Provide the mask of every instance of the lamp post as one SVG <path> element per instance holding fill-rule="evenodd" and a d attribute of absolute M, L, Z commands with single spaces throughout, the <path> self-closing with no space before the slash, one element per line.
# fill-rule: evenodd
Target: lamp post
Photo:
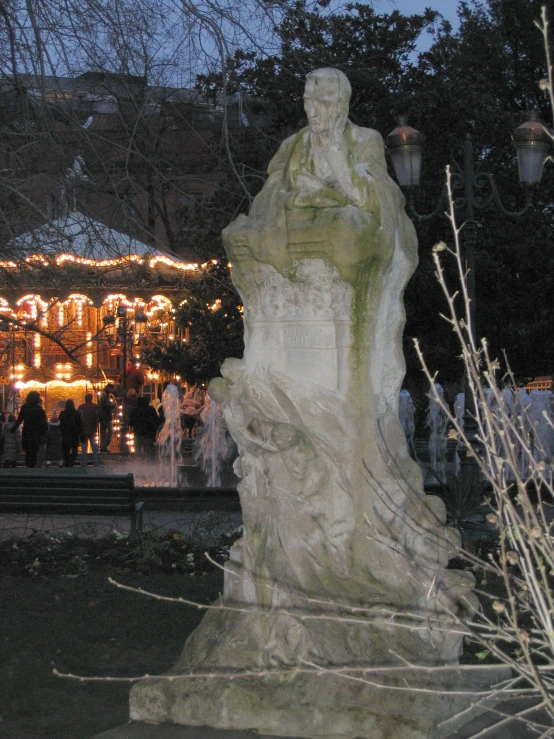
<path fill-rule="evenodd" d="M 116 314 L 120 321 L 118 333 L 121 338 L 122 346 L 122 418 L 120 432 L 120 453 L 127 454 L 128 450 L 126 434 L 127 434 L 127 391 L 126 386 L 127 370 L 127 333 L 128 329 L 127 322 L 127 311 L 126 307 L 121 305 L 117 307 Z"/>
<path fill-rule="evenodd" d="M 552 144 L 552 138 L 534 113 L 530 119 L 516 129 L 514 136 L 517 154 L 520 183 L 525 187 L 525 205 L 520 210 L 512 211 L 505 208 L 492 174 L 480 171 L 474 165 L 474 152 L 471 137 L 468 133 L 464 144 L 455 146 L 451 153 L 453 164 L 451 175 L 453 189 L 463 189 L 463 195 L 454 201 L 455 208 L 462 212 L 463 228 L 463 247 L 466 267 L 471 339 L 476 340 L 475 321 L 476 292 L 475 273 L 475 251 L 477 243 L 477 225 L 474 212 L 485 210 L 494 204 L 506 216 L 516 219 L 520 218 L 531 208 L 534 188 L 541 180 L 544 163 Z M 387 144 L 397 179 L 407 196 L 407 212 L 415 220 L 421 222 L 434 218 L 443 212 L 448 199 L 446 185 L 442 191 L 437 204 L 431 213 L 421 214 L 414 208 L 415 188 L 419 185 L 424 137 L 419 131 L 407 125 L 405 120 L 401 120 L 398 127 L 387 136 Z M 470 446 L 474 445 L 477 432 L 476 407 L 468 376 L 466 371 L 464 386 L 465 398 L 464 431 Z M 474 467 L 473 456 L 466 453 L 461 461 L 464 465 Z M 481 189 L 486 183 L 490 188 L 487 196 L 481 195 Z"/>
<path fill-rule="evenodd" d="M 119 324 L 117 328 L 115 341 L 112 340 L 112 336 L 108 333 L 108 341 L 111 346 L 115 346 L 119 343 L 122 348 L 122 418 L 120 430 L 120 453 L 124 454 L 128 454 L 127 435 L 127 370 L 128 348 L 129 332 L 130 334 L 128 310 L 125 306 L 119 305 L 116 309 L 115 315 L 110 314 L 106 315 L 102 318 L 103 326 L 109 332 L 115 330 L 117 320 Z M 137 309 L 134 314 L 134 322 L 137 333 L 140 334 L 145 330 L 148 318 L 144 311 Z"/>
<path fill-rule="evenodd" d="M 6 367 L 11 364 L 10 391 L 13 392 L 13 388 L 15 381 L 15 337 L 14 326 L 4 319 L 0 318 L 0 332 L 7 334 L 11 331 L 11 338 L 6 340 L 5 350 L 6 358 Z M 4 385 L 2 388 L 2 407 L 8 409 L 8 400 L 4 396 Z"/>

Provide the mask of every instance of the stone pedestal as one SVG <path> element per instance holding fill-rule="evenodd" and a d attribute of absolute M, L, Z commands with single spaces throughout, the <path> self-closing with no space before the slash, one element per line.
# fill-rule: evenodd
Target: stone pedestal
<path fill-rule="evenodd" d="M 470 707 L 480 699 L 479 692 L 487 690 L 490 684 L 506 678 L 506 669 L 500 668 L 493 674 L 476 670 L 460 671 L 453 668 L 447 672 L 427 673 L 416 672 L 374 673 L 346 672 L 340 676 L 328 674 L 314 675 L 301 674 L 292 678 L 267 676 L 238 679 L 177 679 L 172 682 L 143 683 L 135 688 L 131 720 L 169 721 L 190 726 L 209 725 L 218 729 L 251 730 L 264 735 L 304 737 L 312 739 L 444 739 L 486 710 L 488 703 Z M 475 695 L 460 695 L 464 690 Z"/>

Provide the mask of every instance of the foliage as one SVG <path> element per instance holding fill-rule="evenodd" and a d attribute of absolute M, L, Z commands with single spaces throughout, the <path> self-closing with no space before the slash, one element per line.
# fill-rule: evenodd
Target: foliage
<path fill-rule="evenodd" d="M 350 117 L 357 124 L 374 127 L 385 135 L 394 127 L 398 114 L 408 114 L 409 123 L 426 134 L 421 191 L 416 194 L 416 206 L 422 212 L 431 212 L 444 184 L 444 166 L 453 160 L 453 150 L 471 133 L 481 171 L 493 171 L 507 208 L 516 209 L 522 204 L 511 132 L 525 120 L 527 109 L 537 108 L 544 120 L 549 120 L 548 103 L 537 83 L 546 76 L 543 49 L 532 22 L 540 13 L 541 0 L 489 0 L 483 3 L 460 4 L 460 28 L 455 34 L 447 23 L 440 24 L 434 11 L 405 17 L 395 12 L 381 15 L 367 5 L 355 4 L 331 13 L 299 2 L 286 8 L 279 31 L 280 49 L 275 55 L 238 51 L 229 64 L 231 89 L 241 91 L 245 106 L 255 113 L 264 112 L 264 132 L 275 150 L 282 139 L 306 124 L 302 104 L 303 79 L 308 71 L 321 66 L 337 66 L 349 76 L 353 90 Z M 554 346 L 549 338 L 554 329 L 554 307 L 548 297 L 554 289 L 554 248 L 551 201 L 552 171 L 547 168 L 533 214 L 505 229 L 506 216 L 493 208 L 478 214 L 477 283 L 478 334 L 488 336 L 496 354 L 509 349 L 513 370 L 518 378 L 550 373 L 554 364 Z M 440 371 L 439 382 L 459 384 L 463 372 L 453 334 L 439 316 L 444 309 L 444 298 L 434 275 L 431 244 L 450 240 L 448 220 L 439 218 L 416 225 L 420 246 L 420 265 L 405 293 L 407 318 L 405 349 L 410 387 L 423 383 L 411 338 L 417 336 L 431 368 Z M 428 51 L 418 56 L 413 51 L 420 33 L 435 30 L 435 41 Z M 203 76 L 205 86 L 217 87 L 216 77 Z M 451 282 L 456 279 L 447 265 L 444 272 Z"/>
<path fill-rule="evenodd" d="M 398 93 L 403 87 L 403 77 L 413 64 L 412 58 L 419 35 L 434 24 L 438 13 L 428 10 L 422 15 L 403 16 L 397 11 L 380 15 L 370 6 L 360 3 L 350 4 L 344 12 L 329 13 L 302 1 L 287 7 L 278 32 L 280 44 L 279 54 L 265 55 L 254 52 L 246 54 L 240 49 L 230 63 L 231 82 L 258 105 L 263 101 L 263 113 L 269 120 L 268 130 L 277 132 L 279 138 L 288 129 L 296 130 L 306 123 L 302 97 L 305 75 L 314 68 L 327 66 L 339 68 L 347 75 L 352 85 L 351 119 L 361 125 L 392 125 L 397 106 L 391 108 L 390 102 L 398 98 Z"/>
<path fill-rule="evenodd" d="M 169 531 L 155 528 L 133 537 L 117 533 L 101 539 L 85 538 L 67 533 L 58 535 L 36 533 L 26 538 L 6 540 L 0 544 L 0 567 L 5 574 L 34 576 L 61 575 L 75 576 L 84 575 L 92 571 L 113 572 L 128 570 L 137 572 L 198 573 L 212 571 L 214 567 L 205 556 L 206 550 L 216 562 L 222 562 L 228 557 L 229 547 L 242 533 L 241 528 L 231 532 L 221 533 L 221 517 L 212 512 L 200 517 L 191 533 L 186 535 L 177 531 Z"/>
<path fill-rule="evenodd" d="M 518 180 L 511 132 L 526 119 L 529 109 L 536 108 L 545 123 L 552 119 L 547 99 L 537 84 L 547 75 L 543 46 L 532 22 L 540 16 L 541 0 L 491 0 L 485 3 L 462 4 L 459 31 L 455 34 L 441 29 L 435 44 L 423 56 L 409 83 L 411 90 L 409 107 L 410 123 L 427 135 L 421 192 L 416 199 L 418 210 L 430 212 L 444 180 L 444 167 L 470 132 L 481 172 L 493 172 L 506 207 L 516 209 L 524 203 Z M 553 346 L 546 338 L 554 327 L 554 312 L 548 296 L 553 290 L 554 260 L 551 199 L 553 180 L 552 168 L 546 167 L 542 185 L 535 197 L 535 209 L 521 220 L 509 220 L 495 207 L 477 213 L 476 294 L 477 334 L 488 337 L 492 354 L 501 358 L 503 349 L 509 352 L 512 370 L 518 379 L 549 373 L 554 365 Z M 407 289 L 407 336 L 417 336 L 431 367 L 440 370 L 439 382 L 461 376 L 454 335 L 437 317 L 445 310 L 442 293 L 435 279 L 430 246 L 440 240 L 452 243 L 448 222 L 437 220 L 418 225 L 421 265 Z M 445 276 L 450 285 L 455 284 L 456 277 L 446 263 Z M 415 366 L 413 348 L 407 345 L 408 362 Z M 458 223 L 464 223 L 464 209 L 457 209 Z M 464 195 L 456 190 L 456 200 Z"/>
<path fill-rule="evenodd" d="M 445 503 L 447 516 L 447 525 L 454 527 L 460 531 L 464 545 L 467 538 L 472 535 L 476 538 L 482 539 L 486 537 L 486 528 L 483 524 L 486 511 L 485 493 L 487 488 L 480 474 L 450 475 L 445 482 L 441 483 L 436 493 Z"/>
<path fill-rule="evenodd" d="M 554 633 L 552 621 L 554 609 L 554 524 L 551 513 L 554 502 L 552 463 L 545 450 L 534 447 L 532 430 L 504 403 L 503 390 L 506 382 L 511 383 L 512 393 L 518 392 L 512 375 L 501 375 L 499 362 L 491 355 L 487 341 L 478 342 L 474 339 L 467 288 L 467 276 L 461 253 L 449 179 L 450 217 L 453 226 L 455 246 L 451 249 L 440 243 L 433 251 L 438 279 L 448 303 L 447 319 L 459 343 L 471 393 L 475 399 L 476 437 L 469 436 L 445 403 L 438 400 L 474 465 L 473 477 L 479 474 L 490 491 L 488 523 L 497 530 L 497 544 L 486 560 L 466 551 L 459 552 L 469 567 L 497 579 L 504 586 L 497 596 L 480 590 L 481 596 L 489 600 L 486 608 L 475 613 L 473 622 L 464 621 L 452 614 L 472 642 L 481 650 L 478 654 L 511 668 L 514 677 L 493 689 L 496 700 L 512 694 L 534 698 L 546 712 L 550 725 L 540 721 L 541 736 L 552 736 L 551 728 L 554 717 L 554 683 L 551 676 L 554 663 Z M 457 269 L 461 299 L 457 301 L 447 282 L 443 267 L 444 257 L 451 259 Z M 419 353 L 427 380 L 434 379 Z"/>
<path fill-rule="evenodd" d="M 553 736 L 554 706 L 554 682 L 551 675 L 554 665 L 554 522 L 552 515 L 554 504 L 553 460 L 550 449 L 537 445 L 533 427 L 522 408 L 519 413 L 506 398 L 507 389 L 517 398 L 517 385 L 512 371 L 503 372 L 492 342 L 477 340 L 468 292 L 467 273 L 460 245 L 460 228 L 457 224 L 450 175 L 448 171 L 449 217 L 455 242 L 452 248 L 441 242 L 432 249 L 438 283 L 448 303 L 446 319 L 458 342 L 474 407 L 473 415 L 462 427 L 445 403 L 439 401 L 474 467 L 473 476 L 479 475 L 490 492 L 488 522 L 497 532 L 496 546 L 483 558 L 461 549 L 460 555 L 471 568 L 482 575 L 482 584 L 488 576 L 502 585 L 496 596 L 481 589 L 480 595 L 488 600 L 483 609 L 475 614 L 473 622 L 457 622 L 467 630 L 468 639 L 481 650 L 475 655 L 482 660 L 491 659 L 511 669 L 512 678 L 495 688 L 494 695 L 497 700 L 509 695 L 534 699 L 534 709 L 542 709 L 545 719 L 536 713 L 532 731 L 545 737 Z M 551 63 L 548 20 L 543 6 L 537 25 L 543 36 L 547 62 L 546 93 L 554 110 L 553 68 Z M 458 278 L 456 292 L 451 288 L 444 265 L 449 260 Z M 426 378 L 430 383 L 434 378 L 416 345 Z M 502 727 L 506 721 L 500 716 L 496 726 Z M 524 55 L 528 50 L 523 46 L 519 51 Z"/>
<path fill-rule="evenodd" d="M 144 353 L 144 359 L 153 368 L 179 375 L 190 384 L 203 383 L 218 375 L 220 366 L 226 357 L 242 357 L 244 347 L 243 338 L 242 305 L 240 299 L 231 281 L 230 270 L 225 262 L 207 263 L 199 280 L 190 283 L 186 299 L 181 306 L 176 317 L 178 324 L 188 330 L 188 341 L 179 343 L 173 342 L 166 348 L 157 347 Z"/>

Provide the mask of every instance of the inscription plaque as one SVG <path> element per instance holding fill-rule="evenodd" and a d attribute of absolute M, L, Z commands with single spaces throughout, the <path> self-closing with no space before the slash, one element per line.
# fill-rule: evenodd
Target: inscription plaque
<path fill-rule="evenodd" d="M 335 348 L 334 326 L 317 326 L 295 325 L 289 325 L 284 328 L 283 333 L 283 346 L 286 348 L 296 348 L 301 349 L 312 348 L 316 349 L 321 348 Z"/>

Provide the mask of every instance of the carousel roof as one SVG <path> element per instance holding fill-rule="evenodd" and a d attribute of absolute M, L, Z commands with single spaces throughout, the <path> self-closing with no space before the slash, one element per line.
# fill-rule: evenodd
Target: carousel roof
<path fill-rule="evenodd" d="M 199 271 L 199 264 L 186 262 L 177 257 L 151 247 L 137 239 L 119 232 L 80 212 L 75 211 L 19 236 L 9 242 L 7 251 L 13 255 L 10 260 L 0 261 L 0 283 L 11 284 L 16 280 L 21 283 L 21 274 L 31 272 L 31 282 L 40 271 L 39 279 L 44 280 L 44 274 L 52 276 L 60 266 L 65 269 L 80 268 L 83 279 L 92 274 L 100 275 L 102 280 L 112 283 L 124 278 L 124 283 L 138 279 L 137 270 L 142 270 L 142 280 L 146 269 L 154 282 L 164 281 L 173 283 L 180 280 L 184 275 Z"/>
<path fill-rule="evenodd" d="M 173 261 L 180 262 L 180 260 L 153 248 L 137 239 L 110 228 L 99 221 L 78 211 L 74 211 L 17 237 L 11 241 L 11 246 L 15 247 L 23 258 L 38 254 L 49 256 L 70 253 L 77 257 L 95 261 L 111 260 L 134 255 L 141 257 L 165 256 Z"/>

